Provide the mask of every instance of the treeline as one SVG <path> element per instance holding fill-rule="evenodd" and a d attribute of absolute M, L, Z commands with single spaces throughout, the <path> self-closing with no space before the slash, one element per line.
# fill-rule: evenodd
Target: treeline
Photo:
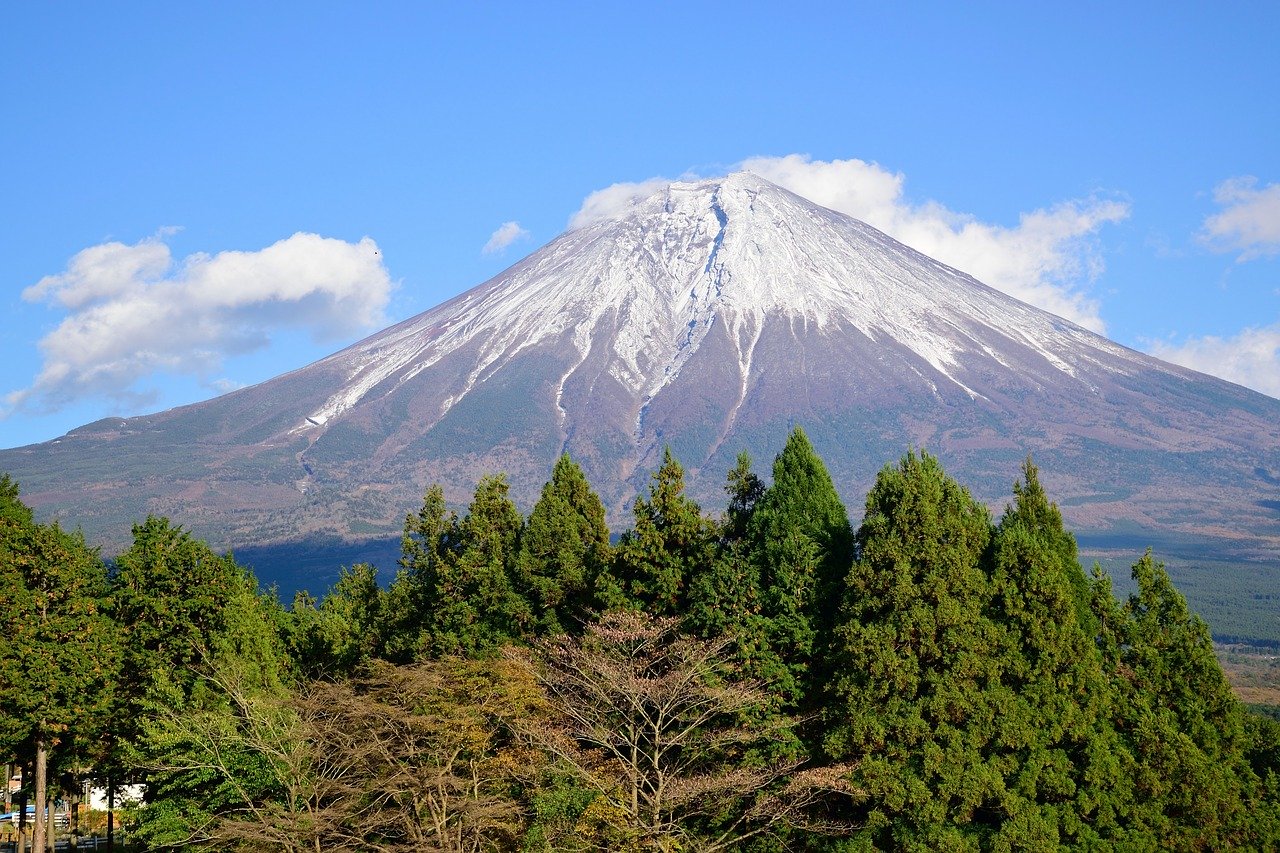
<path fill-rule="evenodd" d="M 286 609 L 245 570 L 161 518 L 134 527 L 134 546 L 106 567 L 78 536 L 33 521 L 12 483 L 0 479 L 0 600 L 7 628 L 0 640 L 0 747 L 70 791 L 79 777 L 146 783 L 146 803 L 131 816 L 147 846 L 236 850 L 996 850 L 1065 848 L 1153 850 L 1274 849 L 1280 834 L 1280 722 L 1247 712 L 1234 698 L 1213 654 L 1209 634 L 1149 552 L 1132 567 L 1138 592 L 1118 602 L 1105 575 L 1080 568 L 1075 542 L 1028 460 L 998 521 L 928 455 L 912 453 L 880 472 L 855 531 L 823 464 L 798 428 L 776 459 L 767 486 L 743 455 L 728 477 L 726 513 L 712 519 L 684 494 L 682 468 L 669 452 L 634 506 L 634 524 L 612 545 L 602 504 L 569 457 L 561 458 L 527 519 L 512 502 L 502 476 L 483 479 L 463 516 L 450 511 L 438 486 L 406 520 L 399 571 L 385 588 L 371 565 L 349 567 L 321 600 L 301 592 Z"/>

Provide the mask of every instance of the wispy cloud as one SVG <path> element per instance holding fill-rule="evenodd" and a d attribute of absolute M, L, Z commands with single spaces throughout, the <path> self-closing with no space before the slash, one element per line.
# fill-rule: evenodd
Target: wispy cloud
<path fill-rule="evenodd" d="M 499 252 L 506 248 L 516 241 L 530 237 L 530 232 L 524 228 L 516 221 L 509 221 L 503 223 L 490 237 L 482 249 L 483 254 L 490 254 Z"/>
<path fill-rule="evenodd" d="M 1093 240 L 1101 226 L 1128 218 L 1129 206 L 1121 201 L 1094 198 L 1068 201 L 1022 214 L 1015 228 L 986 223 L 934 201 L 912 203 L 904 197 L 905 175 L 859 159 L 823 161 L 794 153 L 783 157 L 754 157 L 738 165 L 816 203 L 860 219 L 925 254 L 968 273 L 990 286 L 1098 332 L 1106 331 L 1098 303 L 1088 292 L 1088 286 L 1101 273 L 1103 265 Z M 570 220 L 571 229 L 622 215 L 639 200 L 664 189 L 671 181 L 657 177 L 646 181 L 616 184 L 590 194 Z"/>
<path fill-rule="evenodd" d="M 1247 328 L 1232 337 L 1209 336 L 1189 339 L 1180 344 L 1158 341 L 1149 343 L 1148 351 L 1157 357 L 1192 369 L 1211 374 L 1280 399 L 1280 323 L 1268 326 Z"/>
<path fill-rule="evenodd" d="M 23 292 L 23 299 L 60 306 L 69 313 L 40 343 L 43 366 L 31 386 L 7 394 L 4 409 L 30 407 L 52 412 L 78 399 L 99 396 L 135 403 L 151 396 L 139 384 L 158 371 L 196 376 L 216 387 L 226 387 L 225 380 L 211 380 L 225 357 L 266 347 L 274 330 L 287 327 L 308 329 L 317 340 L 329 340 L 379 325 L 393 286 L 374 240 L 365 237 L 357 244 L 301 232 L 258 251 L 226 251 L 213 255 L 198 253 L 175 262 L 165 241 L 168 230 L 132 245 L 113 242 L 90 247 L 73 256 L 64 272 L 46 277 Z"/>
<path fill-rule="evenodd" d="M 904 197 L 905 175 L 859 159 L 822 161 L 795 154 L 782 157 L 759 157 L 746 160 L 740 166 L 815 202 L 859 219 L 927 255 L 970 274 L 992 287 L 1100 333 L 1106 330 L 1097 301 L 1088 294 L 1087 287 L 1102 271 L 1102 261 L 1090 239 L 1104 224 L 1119 222 L 1129 215 L 1129 206 L 1121 201 L 1102 199 L 1073 200 L 1021 214 L 1015 228 L 986 223 L 969 214 L 956 212 L 933 200 L 914 205 Z"/>
<path fill-rule="evenodd" d="M 569 229 L 578 229 L 594 223 L 618 217 L 639 201 L 663 189 L 671 183 L 666 178 L 652 178 L 641 182 L 621 182 L 591 193 L 585 198 L 579 210 L 570 217 Z"/>
<path fill-rule="evenodd" d="M 1224 209 L 1206 219 L 1201 235 L 1203 241 L 1216 251 L 1240 251 L 1239 261 L 1280 254 L 1280 183 L 1273 183 L 1258 189 L 1256 177 L 1244 176 L 1223 181 L 1214 190 L 1214 201 Z"/>

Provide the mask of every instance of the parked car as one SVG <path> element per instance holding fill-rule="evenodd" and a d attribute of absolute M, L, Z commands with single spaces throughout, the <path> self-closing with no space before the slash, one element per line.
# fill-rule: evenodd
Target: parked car
<path fill-rule="evenodd" d="M 64 830 L 69 828 L 70 822 L 70 815 L 65 812 L 54 812 L 53 823 L 56 829 Z M 0 823 L 10 822 L 15 826 L 20 824 L 21 813 L 17 810 L 8 813 L 0 814 Z M 35 808 L 33 804 L 26 807 L 26 822 L 29 827 L 34 824 L 35 814 Z"/>

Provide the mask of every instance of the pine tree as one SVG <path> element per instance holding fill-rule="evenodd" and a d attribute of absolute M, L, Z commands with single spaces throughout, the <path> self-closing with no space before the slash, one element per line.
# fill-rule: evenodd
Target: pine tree
<path fill-rule="evenodd" d="M 535 634 L 546 636 L 578 630 L 588 615 L 592 604 L 590 594 L 596 578 L 608 564 L 611 554 L 604 506 L 590 487 L 580 468 L 566 454 L 561 456 L 530 515 L 521 542 L 517 564 L 519 584 L 533 614 Z"/>
<path fill-rule="evenodd" d="M 865 792 L 863 811 L 856 817 L 864 824 L 863 840 L 886 848 L 963 849 L 975 846 L 973 823 L 983 809 L 998 808 L 1003 786 L 1000 770 L 982 757 L 1003 723 L 987 692 L 998 679 L 998 632 L 984 614 L 989 588 L 981 563 L 992 533 L 988 510 L 945 474 L 935 458 L 912 452 L 898 464 L 883 469 L 867 498 L 865 517 L 856 537 L 861 557 L 850 572 L 848 595 L 835 635 L 833 686 L 825 713 L 827 753 L 836 760 L 860 761 L 851 783 Z"/>
<path fill-rule="evenodd" d="M 681 616 L 686 611 L 689 582 L 696 572 L 709 566 L 713 558 L 716 537 L 715 524 L 702 515 L 699 505 L 684 494 L 684 469 L 666 447 L 661 467 L 653 475 L 648 496 L 638 496 L 634 505 L 634 526 L 621 537 L 610 572 L 601 577 L 598 593 L 604 607 L 642 609 L 653 615 Z"/>

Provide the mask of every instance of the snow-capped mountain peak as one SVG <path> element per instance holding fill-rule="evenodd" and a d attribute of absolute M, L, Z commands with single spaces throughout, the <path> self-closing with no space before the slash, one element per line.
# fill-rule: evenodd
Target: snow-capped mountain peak
<path fill-rule="evenodd" d="M 955 370 L 966 353 L 983 353 L 999 362 L 1003 357 L 990 340 L 992 330 L 1017 342 L 1020 360 L 1029 349 L 1055 369 L 1075 376 L 1075 361 L 1102 352 L 1101 364 L 1127 360 L 1128 351 L 1066 321 L 1016 301 L 897 242 L 866 224 L 812 203 L 748 172 L 716 179 L 674 183 L 630 207 L 623 215 L 566 233 L 494 279 L 445 304 L 333 357 L 347 365 L 349 380 L 299 427 L 324 424 L 375 391 L 391 393 L 390 377 L 406 381 L 453 352 L 477 342 L 480 350 L 467 378 L 441 414 L 478 381 L 526 349 L 565 338 L 580 357 L 560 379 L 557 394 L 604 334 L 611 346 L 610 375 L 647 402 L 678 376 L 716 323 L 725 327 L 744 384 L 767 317 L 822 333 L 835 328 L 854 329 L 873 341 L 890 342 L 913 353 L 942 379 L 977 397 Z"/>

